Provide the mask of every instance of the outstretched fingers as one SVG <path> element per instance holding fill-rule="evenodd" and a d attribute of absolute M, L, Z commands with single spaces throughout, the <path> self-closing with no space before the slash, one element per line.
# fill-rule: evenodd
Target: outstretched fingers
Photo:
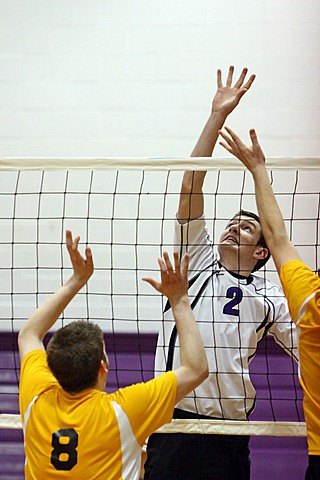
<path fill-rule="evenodd" d="M 185 253 L 184 257 L 182 273 L 184 277 L 187 277 L 188 273 L 189 263 L 190 257 L 188 253 Z"/>
<path fill-rule="evenodd" d="M 87 246 L 85 250 L 85 259 L 78 250 L 78 246 L 80 241 L 80 236 L 78 236 L 73 239 L 72 233 L 70 230 L 66 230 L 66 244 L 67 248 L 74 271 L 78 275 L 83 279 L 86 280 L 92 275 L 94 269 L 92 253 L 91 249 Z"/>
<path fill-rule="evenodd" d="M 248 71 L 248 68 L 244 67 L 240 75 L 238 80 L 237 81 L 234 86 L 237 88 L 240 88 L 243 84 Z"/>
<path fill-rule="evenodd" d="M 225 130 L 227 134 L 222 130 L 219 132 L 224 139 L 227 143 L 228 145 L 233 151 L 240 150 L 247 148 L 238 135 L 232 130 L 229 127 L 225 126 Z"/>
<path fill-rule="evenodd" d="M 249 78 L 247 82 L 243 85 L 243 87 L 246 91 L 250 88 L 254 81 L 256 77 L 255 73 L 254 75 L 253 73 Z"/>
<path fill-rule="evenodd" d="M 229 68 L 226 84 L 226 86 L 231 87 L 232 83 L 233 76 L 234 72 L 234 67 L 232 64 Z"/>
<path fill-rule="evenodd" d="M 157 282 L 156 280 L 151 277 L 143 277 L 142 280 L 149 284 L 157 291 L 161 293 L 161 283 Z"/>
<path fill-rule="evenodd" d="M 234 147 L 236 146 L 237 148 L 242 149 L 246 147 L 246 146 L 242 141 L 238 135 L 231 129 L 229 127 L 225 126 L 224 128 L 229 135 L 229 138 L 223 131 L 219 131 L 221 132 L 221 136 L 228 142 L 231 147 L 232 143 Z M 257 135 L 255 129 L 250 129 L 249 133 L 253 149 L 258 148 L 260 148 L 260 146 Z"/>
<path fill-rule="evenodd" d="M 171 261 L 168 252 L 164 252 L 162 258 L 158 257 L 158 263 L 160 268 L 161 282 L 159 282 L 149 277 L 142 278 L 142 280 L 148 283 L 159 292 L 168 297 L 173 298 L 173 296 L 180 296 L 183 291 L 187 291 L 188 277 L 189 256 L 187 253 L 184 258 L 183 266 L 181 269 L 181 265 L 178 252 L 174 252 L 173 256 L 174 260 L 174 267 Z"/>
<path fill-rule="evenodd" d="M 171 264 L 171 272 L 172 270 L 172 266 L 169 258 L 167 253 L 165 252 L 163 256 L 164 258 L 159 257 L 158 259 L 158 263 L 160 270 L 161 278 L 161 282 L 156 281 L 154 278 L 150 277 L 143 277 L 142 280 L 148 283 L 157 291 L 161 293 L 163 293 L 162 285 L 166 280 L 166 278 L 168 274 L 168 270 L 167 263 L 169 263 L 169 268 Z"/>
<path fill-rule="evenodd" d="M 230 136 L 232 140 L 233 140 L 235 144 L 242 144 L 242 142 L 240 138 L 232 129 L 227 126 L 225 126 L 225 129 Z"/>
<path fill-rule="evenodd" d="M 85 250 L 85 252 L 87 268 L 93 271 L 94 266 L 93 263 L 92 251 L 91 248 L 87 246 Z"/>
<path fill-rule="evenodd" d="M 173 272 L 173 268 L 168 252 L 164 252 L 163 255 L 164 262 L 167 273 L 172 274 Z"/>
<path fill-rule="evenodd" d="M 174 258 L 174 271 L 173 271 L 171 262 L 167 252 L 164 253 L 164 257 L 166 261 L 167 271 L 170 275 L 173 275 L 176 279 L 180 281 L 182 276 L 187 278 L 189 263 L 189 255 L 187 252 L 184 256 L 183 261 L 183 265 L 181 268 L 181 263 L 180 261 L 179 254 L 176 250 L 173 254 Z"/>
<path fill-rule="evenodd" d="M 219 133 L 224 141 L 219 144 L 225 148 L 225 149 L 235 156 L 253 173 L 253 170 L 260 167 L 263 164 L 265 164 L 265 156 L 260 146 L 257 136 L 256 132 L 253 128 L 249 132 L 252 146 L 245 145 L 242 141 L 229 127 L 225 127 L 225 131 L 220 131 Z"/>
<path fill-rule="evenodd" d="M 175 282 L 181 278 L 180 265 L 179 257 L 177 252 L 174 252 L 174 269 L 168 253 L 169 252 L 164 252 L 163 254 L 163 258 L 161 270 L 162 281 L 163 285 L 167 285 L 167 286 L 171 285 Z"/>
<path fill-rule="evenodd" d="M 70 255 L 70 256 L 74 256 L 78 249 L 78 245 L 80 240 L 80 236 L 75 237 L 75 239 L 73 239 L 72 233 L 70 230 L 66 230 L 66 243 L 67 249 Z"/>
<path fill-rule="evenodd" d="M 253 148 L 258 147 L 260 148 L 260 146 L 257 135 L 255 129 L 250 129 L 249 134 L 251 139 L 252 145 Z"/>
<path fill-rule="evenodd" d="M 234 87 L 240 90 L 242 95 L 250 88 L 256 77 L 256 75 L 252 74 L 249 78 L 246 83 L 244 83 L 248 72 L 248 68 L 244 67 L 237 81 L 235 82 Z M 229 69 L 226 85 L 230 87 L 231 87 L 234 73 L 234 66 L 230 66 Z M 222 85 L 221 74 L 221 69 L 220 72 L 220 85 L 218 81 L 218 86 L 223 86 Z"/>
<path fill-rule="evenodd" d="M 229 136 L 225 131 L 221 130 L 219 132 L 220 136 L 225 140 L 218 143 L 225 148 L 228 151 L 233 154 L 235 153 L 235 152 L 238 148 L 236 141 L 236 138 L 238 138 L 234 133 L 235 137 L 232 134 L 233 132 L 225 126 L 225 130 L 228 132 Z"/>
<path fill-rule="evenodd" d="M 218 69 L 217 72 L 217 87 L 220 88 L 223 86 L 222 79 L 222 73 L 221 69 Z"/>
<path fill-rule="evenodd" d="M 173 255 L 175 255 L 174 256 L 175 274 L 177 278 L 181 279 L 181 266 L 178 252 L 175 251 Z"/>

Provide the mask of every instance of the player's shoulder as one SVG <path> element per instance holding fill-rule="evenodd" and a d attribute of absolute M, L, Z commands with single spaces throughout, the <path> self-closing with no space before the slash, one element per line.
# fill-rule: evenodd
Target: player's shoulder
<path fill-rule="evenodd" d="M 267 294 L 271 292 L 277 293 L 278 295 L 283 296 L 283 291 L 281 286 L 280 283 L 277 283 L 265 277 L 254 274 L 252 274 L 252 282 L 251 282 L 254 287 L 260 289 L 258 290 L 264 289 L 266 293 Z"/>

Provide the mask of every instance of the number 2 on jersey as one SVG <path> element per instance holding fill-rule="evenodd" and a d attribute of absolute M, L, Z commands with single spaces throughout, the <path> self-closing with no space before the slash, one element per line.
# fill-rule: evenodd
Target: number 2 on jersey
<path fill-rule="evenodd" d="M 226 294 L 226 298 L 231 298 L 231 300 L 227 303 L 225 305 L 223 309 L 223 313 L 226 314 L 235 316 L 239 316 L 239 310 L 238 306 L 242 300 L 243 296 L 243 294 L 242 290 L 238 287 L 229 287 L 227 290 Z"/>

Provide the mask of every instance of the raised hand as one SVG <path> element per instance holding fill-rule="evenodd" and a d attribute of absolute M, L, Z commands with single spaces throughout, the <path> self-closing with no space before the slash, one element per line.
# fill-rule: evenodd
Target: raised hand
<path fill-rule="evenodd" d="M 187 295 L 188 289 L 188 275 L 189 255 L 185 253 L 182 270 L 181 267 L 179 257 L 177 252 L 174 252 L 174 270 L 168 254 L 168 253 L 164 251 L 163 258 L 158 258 L 161 276 L 161 282 L 158 282 L 152 278 L 146 277 L 142 279 L 150 284 L 154 289 L 168 298 L 171 304 L 175 301 L 178 301 L 182 296 Z"/>
<path fill-rule="evenodd" d="M 81 255 L 78 249 L 78 246 L 80 239 L 79 235 L 74 239 L 73 239 L 71 230 L 66 230 L 66 244 L 67 248 L 73 268 L 74 274 L 78 281 L 84 285 L 92 275 L 94 268 L 91 249 L 88 247 L 86 247 L 85 252 L 85 258 Z"/>
<path fill-rule="evenodd" d="M 238 104 L 243 95 L 246 93 L 251 86 L 255 78 L 254 73 L 250 76 L 246 83 L 244 84 L 248 69 L 244 67 L 239 78 L 233 86 L 232 85 L 233 76 L 234 72 L 234 66 L 230 66 L 225 86 L 223 85 L 222 78 L 222 73 L 220 69 L 218 69 L 217 74 L 217 84 L 218 88 L 212 103 L 212 113 L 216 112 L 220 112 L 226 116 L 230 114 Z"/>
<path fill-rule="evenodd" d="M 78 250 L 78 246 L 80 237 L 76 237 L 73 241 L 71 230 L 66 230 L 66 244 L 72 264 L 74 272 L 64 285 L 63 285 L 41 305 L 34 311 L 20 331 L 19 336 L 19 349 L 21 361 L 31 351 L 37 349 L 44 350 L 43 339 L 48 330 L 52 327 L 67 306 L 70 302 L 91 276 L 93 272 L 93 263 L 91 251 L 88 246 L 85 252 L 86 258 L 84 259 Z"/>
<path fill-rule="evenodd" d="M 241 140 L 229 127 L 225 127 L 225 131 L 221 130 L 219 132 L 222 137 L 224 141 L 219 142 L 224 148 L 235 156 L 252 172 L 257 168 L 261 166 L 265 166 L 265 157 L 263 152 L 260 146 L 255 130 L 251 129 L 249 132 L 252 144 L 251 147 L 245 145 Z"/>

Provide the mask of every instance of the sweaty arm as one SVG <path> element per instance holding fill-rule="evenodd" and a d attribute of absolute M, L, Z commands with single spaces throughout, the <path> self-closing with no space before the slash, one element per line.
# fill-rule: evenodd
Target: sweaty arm
<path fill-rule="evenodd" d="M 292 260 L 301 259 L 297 250 L 290 240 L 287 233 L 282 215 L 271 186 L 268 175 L 265 163 L 265 156 L 259 144 L 255 130 L 250 130 L 250 135 L 252 143 L 252 147 L 247 147 L 240 139 L 230 128 L 226 127 L 224 131 L 220 132 L 224 140 L 221 145 L 238 158 L 248 169 L 251 173 L 254 181 L 255 189 L 256 202 L 262 229 L 266 242 L 274 260 L 277 269 L 279 273 L 283 265 Z"/>
<path fill-rule="evenodd" d="M 161 276 L 161 282 L 158 282 L 151 278 L 143 278 L 159 292 L 166 296 L 170 303 L 176 324 L 180 343 L 180 367 L 174 370 L 177 380 L 177 385 L 176 404 L 188 394 L 208 377 L 208 364 L 202 339 L 188 299 L 188 272 L 189 256 L 185 254 L 183 267 L 181 270 L 178 253 L 174 251 L 174 269 L 167 253 L 165 252 L 162 259 L 158 258 Z"/>
<path fill-rule="evenodd" d="M 39 349 L 44 351 L 43 339 L 48 330 L 52 327 L 63 311 L 81 288 L 86 284 L 93 272 L 93 262 L 90 248 L 86 247 L 86 258 L 84 259 L 78 250 L 78 244 L 81 237 L 77 237 L 73 240 L 71 231 L 66 231 L 66 243 L 73 269 L 73 274 L 65 284 L 60 288 L 32 314 L 19 332 L 18 341 L 20 357 L 20 362 L 30 351 Z"/>
<path fill-rule="evenodd" d="M 230 66 L 225 86 L 223 86 L 221 69 L 217 70 L 217 90 L 212 103 L 211 113 L 190 156 L 193 157 L 210 157 L 217 141 L 219 133 L 227 117 L 239 103 L 242 97 L 250 87 L 254 81 L 255 75 L 251 75 L 247 82 L 244 84 L 245 79 L 248 69 L 244 68 L 237 82 L 232 86 L 234 67 Z M 204 209 L 204 201 L 202 188 L 206 173 L 205 171 L 186 171 L 183 176 L 177 215 L 177 220 L 182 224 L 186 223 L 203 215 Z"/>

